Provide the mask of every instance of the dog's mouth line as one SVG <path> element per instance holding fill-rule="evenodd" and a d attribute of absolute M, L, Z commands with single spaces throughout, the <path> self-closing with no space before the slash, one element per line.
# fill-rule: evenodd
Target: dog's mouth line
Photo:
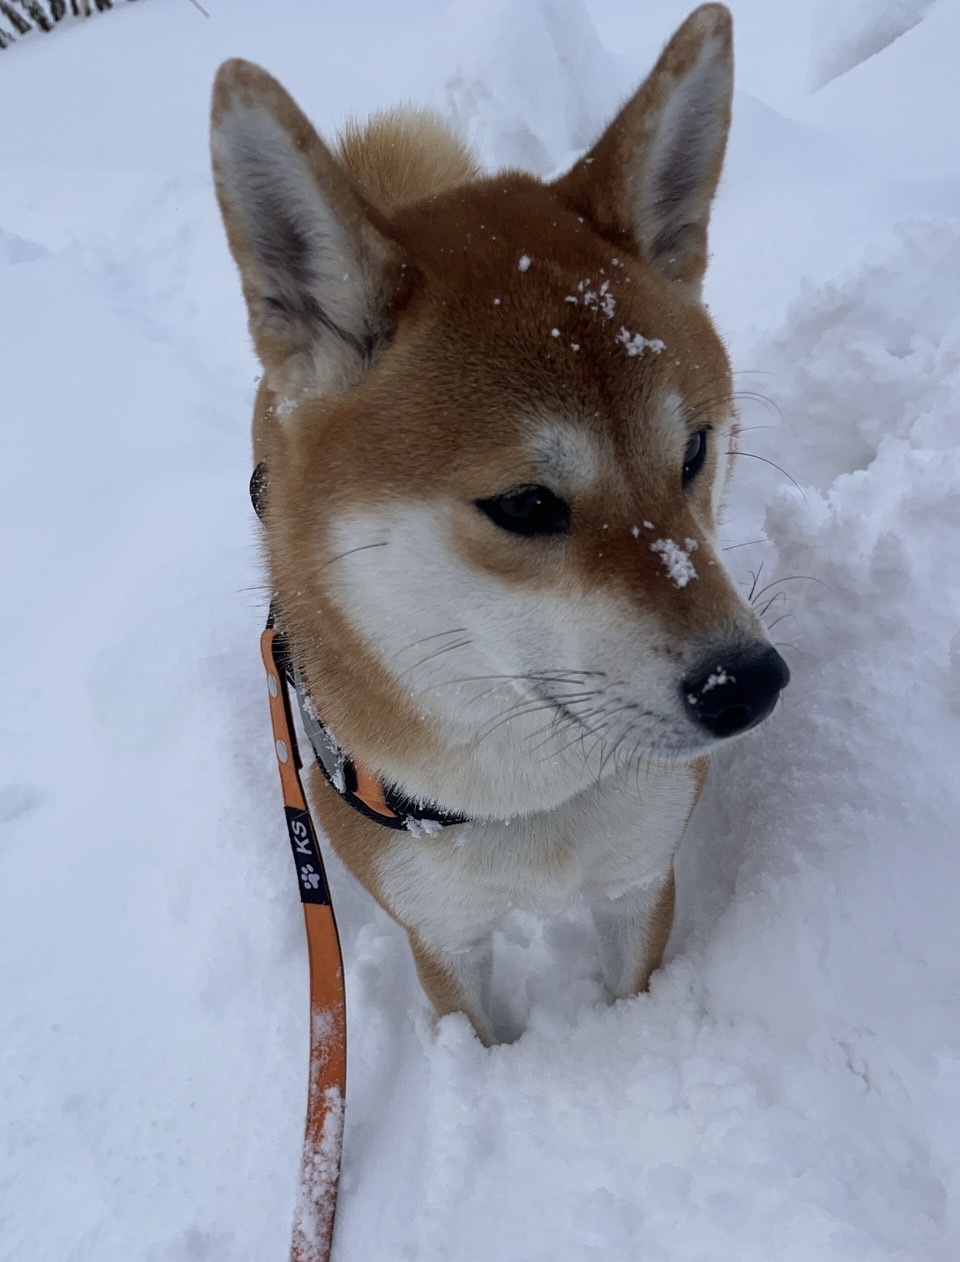
<path fill-rule="evenodd" d="M 675 719 L 654 710 L 644 709 L 639 701 L 628 701 L 610 708 L 601 704 L 595 709 L 582 714 L 570 703 L 571 699 L 558 697 L 542 686 L 535 690 L 537 698 L 551 705 L 564 727 L 578 729 L 562 748 L 567 748 L 581 740 L 594 739 L 615 758 L 624 758 L 629 763 L 652 760 L 669 764 L 688 762 L 707 754 L 724 742 L 717 739 L 685 740 Z M 645 721 L 655 730 L 647 732 L 645 739 L 638 740 L 637 724 Z M 550 756 L 559 751 L 549 749 L 549 735 L 541 742 Z M 603 694 L 598 692 L 593 695 L 599 698 Z"/>

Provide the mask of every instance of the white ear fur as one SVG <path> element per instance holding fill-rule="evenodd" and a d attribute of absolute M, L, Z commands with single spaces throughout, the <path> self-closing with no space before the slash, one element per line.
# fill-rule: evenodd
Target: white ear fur
<path fill-rule="evenodd" d="M 724 5 L 707 4 L 694 11 L 672 38 L 648 78 L 584 159 L 556 183 L 558 190 L 593 220 L 600 231 L 633 250 L 698 299 L 706 258 L 706 240 L 709 212 L 720 174 L 731 115 L 733 61 L 731 17 Z"/>
<path fill-rule="evenodd" d="M 215 185 L 232 251 L 240 269 L 256 348 L 274 386 L 286 392 L 343 390 L 362 378 L 387 328 L 385 312 L 394 247 L 374 225 L 369 212 L 342 169 L 290 97 L 268 74 L 250 63 L 236 60 L 223 64 L 214 87 L 211 139 Z"/>
<path fill-rule="evenodd" d="M 704 37 L 696 59 L 686 72 L 677 75 L 654 120 L 644 158 L 632 172 L 633 214 L 638 243 L 645 254 L 669 268 L 670 257 L 683 249 L 683 237 L 690 227 L 705 229 L 710 206 L 719 175 L 729 126 L 732 89 L 732 59 L 727 32 L 712 32 Z"/>

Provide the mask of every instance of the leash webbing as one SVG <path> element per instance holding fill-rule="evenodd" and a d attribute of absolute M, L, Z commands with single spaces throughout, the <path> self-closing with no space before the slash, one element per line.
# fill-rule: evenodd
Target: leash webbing
<path fill-rule="evenodd" d="M 261 638 L 261 651 L 267 674 L 270 710 L 288 831 L 296 867 L 307 936 L 310 984 L 310 1065 L 306 1124 L 291 1247 L 291 1262 L 328 1262 L 331 1251 L 341 1155 L 346 1072 L 345 992 L 339 939 L 320 849 L 299 775 L 300 762 L 289 699 L 288 661 L 285 642 L 270 620 Z"/>

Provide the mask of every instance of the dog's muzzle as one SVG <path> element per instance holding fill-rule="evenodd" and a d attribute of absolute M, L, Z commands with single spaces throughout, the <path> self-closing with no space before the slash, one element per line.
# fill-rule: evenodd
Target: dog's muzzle
<path fill-rule="evenodd" d="M 732 653 L 714 653 L 705 664 L 682 683 L 683 699 L 692 718 L 715 737 L 724 738 L 742 733 L 762 722 L 770 713 L 790 677 L 786 663 L 773 647 L 765 644 L 748 651 L 740 649 Z"/>

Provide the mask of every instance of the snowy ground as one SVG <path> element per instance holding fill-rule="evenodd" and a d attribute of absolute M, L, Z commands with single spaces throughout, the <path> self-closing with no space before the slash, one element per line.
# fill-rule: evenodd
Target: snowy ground
<path fill-rule="evenodd" d="M 739 58 L 735 130 L 715 222 L 709 301 L 741 371 L 746 450 L 786 469 L 743 457 L 726 537 L 737 574 L 789 579 L 771 610 L 794 680 L 774 720 L 719 761 L 679 861 L 681 910 L 667 965 L 645 997 L 610 1008 L 601 1005 L 597 960 L 582 916 L 543 926 L 517 918 L 500 935 L 502 984 L 529 1026 L 519 1043 L 485 1052 L 460 1017 L 434 1022 L 416 986 L 403 935 L 335 868 L 350 1004 L 350 1087 L 337 1256 L 343 1262 L 620 1262 L 955 1262 L 960 1255 L 960 774 L 960 76 L 960 0 L 734 0 Z M 254 363 L 206 169 L 206 108 L 215 64 L 236 53 L 265 63 L 330 133 L 347 115 L 400 99 L 436 102 L 458 121 L 488 161 L 555 170 L 590 140 L 687 10 L 687 0 L 355 0 L 350 6 L 205 0 L 209 21 L 185 0 L 144 0 L 0 52 L 0 392 L 3 432 L 4 720 L 0 734 L 0 1254 L 4 1262 L 232 1262 L 285 1257 L 303 1119 L 307 1006 L 302 926 L 282 823 L 256 643 L 264 611 L 246 483 Z"/>

